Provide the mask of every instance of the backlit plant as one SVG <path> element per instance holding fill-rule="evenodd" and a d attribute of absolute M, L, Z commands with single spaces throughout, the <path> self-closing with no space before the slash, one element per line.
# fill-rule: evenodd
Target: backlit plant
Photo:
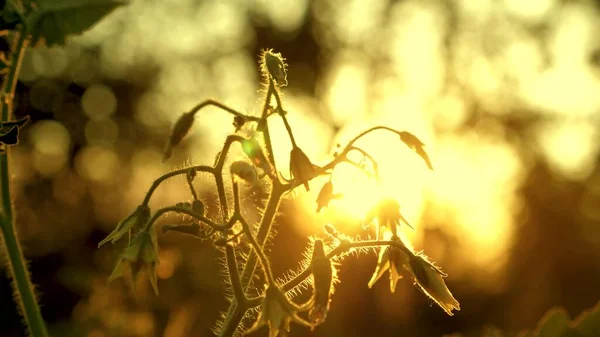
<path fill-rule="evenodd" d="M 352 139 L 326 163 L 319 165 L 311 161 L 296 140 L 287 115 L 295 112 L 283 109 L 280 89 L 287 84 L 287 67 L 281 55 L 268 49 L 260 56 L 260 67 L 266 88 L 262 112 L 258 117 L 243 113 L 214 100 L 204 101 L 182 115 L 175 124 L 165 149 L 165 160 L 169 158 L 174 147 L 178 145 L 191 129 L 196 115 L 205 107 L 214 106 L 232 115 L 234 128 L 216 156 L 213 166 L 199 165 L 172 171 L 156 179 L 139 206 L 116 227 L 100 244 L 122 240 L 128 241 L 109 279 L 112 280 L 130 272 L 134 285 L 143 269 L 157 295 L 160 287 L 157 283 L 156 268 L 159 261 L 156 221 L 166 213 L 179 213 L 192 220 L 182 225 L 165 225 L 161 230 L 184 233 L 212 243 L 226 255 L 227 278 L 233 294 L 229 308 L 215 330 L 221 336 L 230 336 L 245 331 L 244 318 L 253 319 L 253 324 L 245 333 L 250 333 L 267 325 L 271 336 L 286 335 L 292 322 L 312 329 L 326 321 L 335 284 L 338 280 L 336 276 L 337 266 L 348 254 L 359 251 L 378 250 L 379 258 L 368 287 L 372 287 L 384 274 L 389 273 L 390 289 L 394 293 L 398 279 L 406 278 L 450 315 L 460 306 L 444 283 L 445 274 L 422 253 L 415 252 L 404 243 L 398 231 L 402 223 L 410 226 L 401 213 L 399 203 L 392 199 L 382 199 L 365 217 L 363 226 L 375 225 L 377 230 L 375 239 L 348 236 L 329 224 L 323 226 L 323 232 L 311 238 L 304 263 L 304 270 L 284 279 L 276 278 L 264 248 L 267 239 L 273 240 L 272 224 L 283 196 L 301 186 L 308 192 L 315 178 L 327 175 L 330 179 L 321 188 L 316 201 L 318 211 L 327 206 L 331 200 L 344 197 L 336 193 L 331 178 L 337 165 L 344 164 L 354 165 L 377 182 L 379 178 L 377 163 L 367 150 L 355 145 L 359 139 L 372 132 L 386 132 L 396 134 L 399 141 L 415 151 L 430 170 L 432 165 L 421 141 L 411 133 L 382 126 L 377 126 L 364 131 Z M 152 211 L 149 206 L 150 199 L 161 183 L 174 176 L 185 176 L 193 201 L 182 201 L 174 205 Z M 270 130 L 267 119 L 280 118 L 285 126 L 292 147 L 289 158 L 289 179 L 276 167 Z M 259 183 L 268 188 L 268 200 L 258 224 L 248 221 L 239 196 Z M 216 214 L 208 214 L 192 183 L 198 175 L 211 176 L 215 183 L 220 211 Z M 227 160 L 230 150 L 236 146 L 240 146 L 246 157 Z M 308 300 L 300 302 L 297 295 L 306 290 L 311 292 Z M 350 153 L 358 153 L 363 159 L 358 162 L 351 158 Z"/>

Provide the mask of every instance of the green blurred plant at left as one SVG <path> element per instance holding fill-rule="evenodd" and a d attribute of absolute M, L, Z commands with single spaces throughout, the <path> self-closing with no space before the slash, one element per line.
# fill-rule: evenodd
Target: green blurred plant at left
<path fill-rule="evenodd" d="M 18 144 L 19 130 L 29 122 L 29 116 L 14 121 L 12 114 L 14 110 L 13 101 L 21 64 L 26 50 L 32 46 L 43 44 L 50 46 L 64 44 L 67 37 L 72 34 L 79 34 L 88 29 L 118 6 L 123 5 L 123 1 L 107 0 L 96 1 L 90 0 L 36 0 L 7 0 L 0 2 L 2 9 L 0 16 L 0 37 L 9 39 L 10 49 L 8 53 L 0 52 L 0 75 L 2 75 L 2 85 L 0 95 L 1 112 L 0 127 L 0 188 L 1 192 L 0 217 L 0 224 L 2 247 L 7 258 L 8 276 L 12 278 L 15 301 L 24 320 L 29 334 L 35 337 L 43 337 L 48 335 L 24 256 L 18 238 L 15 222 L 11 195 L 9 167 L 10 147 Z"/>

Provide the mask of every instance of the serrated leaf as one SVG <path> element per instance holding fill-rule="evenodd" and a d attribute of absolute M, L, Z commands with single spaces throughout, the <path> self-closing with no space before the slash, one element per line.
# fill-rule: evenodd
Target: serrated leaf
<path fill-rule="evenodd" d="M 56 44 L 64 44 L 67 36 L 76 34 L 80 34 L 89 29 L 104 17 L 118 7 L 127 3 L 126 1 L 110 0 L 37 0 L 38 11 L 31 14 L 28 18 L 28 27 L 32 36 L 32 44 L 36 44 L 42 38 L 49 47 Z"/>
<path fill-rule="evenodd" d="M 534 336 L 539 337 L 562 337 L 567 336 L 569 330 L 569 326 L 570 318 L 568 314 L 564 308 L 554 308 L 549 310 L 540 321 L 536 330 Z"/>
<path fill-rule="evenodd" d="M 574 329 L 578 332 L 581 337 L 591 337 L 600 336 L 600 301 L 597 305 L 589 310 L 585 311 L 576 318 L 573 323 Z"/>
<path fill-rule="evenodd" d="M 424 144 L 416 136 L 411 133 L 406 131 L 403 131 L 399 133 L 402 142 L 407 146 L 417 153 L 423 160 L 429 169 L 433 170 L 431 162 L 427 154 L 424 149 Z"/>

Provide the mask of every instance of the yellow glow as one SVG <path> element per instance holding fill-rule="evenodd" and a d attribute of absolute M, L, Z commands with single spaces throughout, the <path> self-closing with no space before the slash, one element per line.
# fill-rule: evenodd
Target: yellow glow
<path fill-rule="evenodd" d="M 597 94 L 600 90 L 600 81 L 596 75 L 587 66 L 579 65 L 566 65 L 552 68 L 542 74 L 524 88 L 524 94 L 529 103 L 538 109 L 555 114 L 568 115 L 590 116 L 597 112 L 597 108 L 600 104 L 600 96 Z"/>
<path fill-rule="evenodd" d="M 389 44 L 387 49 L 392 61 L 393 69 L 402 79 L 404 84 L 414 91 L 426 94 L 436 93 L 443 84 L 443 76 L 440 76 L 444 69 L 444 65 L 442 57 L 441 42 L 443 34 L 444 11 L 435 6 L 427 5 L 423 2 L 398 2 L 391 9 L 391 16 L 390 35 L 387 40 Z"/>
<path fill-rule="evenodd" d="M 257 2 L 258 9 L 263 12 L 262 14 L 267 16 L 270 22 L 279 30 L 285 32 L 293 32 L 298 30 L 303 23 L 307 8 L 307 0 L 289 0 L 273 2 L 273 1 L 263 0 Z"/>
<path fill-rule="evenodd" d="M 465 253 L 467 259 L 481 265 L 487 265 L 503 257 L 510 241 L 512 230 L 512 218 L 517 202 L 513 191 L 520 185 L 521 169 L 516 153 L 502 143 L 489 139 L 482 139 L 471 133 L 460 138 L 444 138 L 438 145 L 436 173 L 430 188 L 433 193 L 434 209 L 433 214 L 438 223 L 444 224 L 451 218 L 452 223 L 448 229 L 461 239 L 461 244 L 469 248 Z"/>
<path fill-rule="evenodd" d="M 332 137 L 331 127 L 317 115 L 318 111 L 318 106 L 311 97 L 303 96 L 298 96 L 289 94 L 284 97 L 285 100 L 284 107 L 288 113 L 287 118 L 293 130 L 296 143 L 315 164 L 321 164 L 326 160 L 326 156 L 330 149 L 328 140 Z M 289 156 L 291 149 L 291 144 L 286 130 L 280 119 L 273 118 L 269 121 L 270 129 L 270 133 L 273 140 L 273 146 L 277 167 L 283 173 L 285 177 L 289 177 Z"/>
<path fill-rule="evenodd" d="M 537 137 L 543 152 L 547 159 L 550 163 L 552 168 L 561 174 L 572 179 L 582 180 L 588 177 L 594 170 L 598 149 L 593 145 L 598 143 L 598 135 L 593 125 L 592 121 L 583 120 L 574 122 L 563 121 L 544 126 L 538 132 Z"/>
<path fill-rule="evenodd" d="M 32 161 L 37 171 L 44 176 L 50 176 L 61 170 L 67 162 L 68 152 L 70 147 L 71 139 L 70 135 L 66 127 L 60 123 L 55 121 L 40 121 L 33 126 L 30 135 L 30 140 L 33 144 L 34 150 L 32 154 Z"/>
<path fill-rule="evenodd" d="M 79 175 L 91 181 L 107 183 L 114 181 L 119 167 L 119 159 L 114 151 L 110 149 L 96 146 L 88 146 L 78 153 L 75 159 L 75 166 Z"/>
<path fill-rule="evenodd" d="M 549 47 L 553 59 L 553 63 L 559 65 L 580 65 L 588 62 L 587 58 L 590 52 L 595 48 L 597 39 L 597 14 L 593 7 L 588 5 L 570 4 L 562 7 L 555 19 L 552 34 L 549 41 Z"/>
<path fill-rule="evenodd" d="M 420 217 L 424 204 L 423 189 L 427 181 L 430 172 L 420 157 L 402 143 L 397 135 L 386 131 L 376 131 L 358 140 L 355 145 L 370 153 L 378 163 L 381 183 L 377 184 L 375 180 L 369 177 L 357 168 L 349 164 L 342 164 L 335 169 L 333 177 L 335 192 L 343 194 L 343 198 L 332 202 L 332 211 L 345 218 L 357 219 L 356 222 L 338 224 L 339 230 L 351 232 L 357 230 L 357 226 L 369 210 L 384 198 L 393 198 L 399 202 L 403 216 L 410 222 L 412 226 L 418 229 Z M 369 128 L 368 124 L 359 122 L 355 125 L 342 131 L 338 138 L 343 147 L 350 138 Z M 404 231 L 410 239 L 418 241 L 422 231 L 418 230 L 414 231 L 410 230 Z M 357 162 L 363 157 L 357 152 L 352 152 L 350 158 Z M 373 125 L 390 123 L 373 121 Z M 424 136 L 417 133 L 415 134 L 425 142 Z M 411 118 L 420 118 L 420 114 L 413 114 Z M 432 149 L 426 146 L 426 151 L 432 154 Z"/>
<path fill-rule="evenodd" d="M 87 88 L 82 97 L 81 102 L 84 112 L 90 119 L 98 121 L 103 119 L 115 113 L 117 106 L 117 99 L 111 88 L 107 86 L 99 84 L 95 84 Z"/>
<path fill-rule="evenodd" d="M 334 67 L 330 76 L 327 95 L 327 103 L 334 123 L 340 125 L 366 113 L 367 76 L 369 75 L 364 62 L 342 61 Z"/>
<path fill-rule="evenodd" d="M 527 1 L 517 0 L 503 0 L 507 10 L 512 14 L 517 16 L 521 19 L 528 21 L 530 23 L 537 23 L 539 22 L 548 16 L 556 3 L 556 0 L 531 0 Z"/>

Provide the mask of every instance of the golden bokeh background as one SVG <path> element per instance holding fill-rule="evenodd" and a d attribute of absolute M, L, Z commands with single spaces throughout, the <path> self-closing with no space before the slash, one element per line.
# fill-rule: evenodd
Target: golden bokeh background
<path fill-rule="evenodd" d="M 333 223 L 342 232 L 365 235 L 359 220 L 383 196 L 395 197 L 414 230 L 404 227 L 403 232 L 416 249 L 422 249 L 448 273 L 447 283 L 463 309 L 449 318 L 405 280 L 392 296 L 383 280 L 370 291 L 366 285 L 377 259 L 374 254 L 347 259 L 340 269 L 340 281 L 327 322 L 314 331 L 311 336 L 440 336 L 456 332 L 475 337 L 500 327 L 509 336 L 534 324 L 550 306 L 563 305 L 573 317 L 600 300 L 600 107 L 600 3 L 596 1 L 518 0 L 490 1 L 286 0 L 278 1 L 133 0 L 81 36 L 73 37 L 65 47 L 39 47 L 26 53 L 19 79 L 16 115 L 30 114 L 34 120 L 12 151 L 12 169 L 20 238 L 31 261 L 33 279 L 39 286 L 44 313 L 54 335 L 92 337 L 127 336 L 207 336 L 220 311 L 225 310 L 220 254 L 208 244 L 172 234 L 160 236 L 159 298 L 144 281 L 133 293 L 121 282 L 105 283 L 122 245 L 96 248 L 97 243 L 125 216 L 139 204 L 155 178 L 171 170 L 193 164 L 211 164 L 227 134 L 233 131 L 231 116 L 211 107 L 200 112 L 191 133 L 163 164 L 162 151 L 172 125 L 182 112 L 210 97 L 250 114 L 260 111 L 262 91 L 257 57 L 261 49 L 275 48 L 289 63 L 288 86 L 283 89 L 283 102 L 298 143 L 316 165 L 328 162 L 339 145 L 371 126 L 384 125 L 416 134 L 425 144 L 435 170 L 429 172 L 421 159 L 389 133 L 373 133 L 357 142 L 379 162 L 382 181 L 379 186 L 351 166 L 338 166 L 333 176 L 334 187 L 345 196 L 317 215 L 313 210 L 322 179 L 314 181 L 310 193 L 301 189 L 283 202 L 271 253 L 277 273 L 296 267 L 310 235 L 320 232 L 325 223 Z M 1 292 L 0 336 L 20 336 L 22 329 L 12 303 L 8 280 L 3 280 Z M 156 208 L 190 199 L 184 180 L 173 179 L 155 193 L 150 207 Z M 286 176 L 291 146 L 282 123 L 274 120 L 271 128 L 277 165 Z M 196 182 L 210 211 L 217 212 L 209 179 Z M 291 336 L 308 336 L 308 330 L 293 326 Z M 160 224 L 181 221 L 169 215 Z M 248 199 L 265 197 L 254 190 Z"/>

